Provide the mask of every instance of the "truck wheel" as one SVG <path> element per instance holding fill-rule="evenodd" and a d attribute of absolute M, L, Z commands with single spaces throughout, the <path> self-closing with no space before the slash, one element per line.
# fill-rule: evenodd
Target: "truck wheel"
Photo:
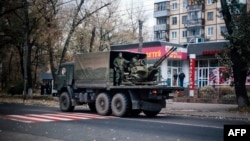
<path fill-rule="evenodd" d="M 60 110 L 64 112 L 69 112 L 74 110 L 74 106 L 72 106 L 72 104 L 69 94 L 67 92 L 63 92 L 60 96 L 59 100 L 60 106 Z"/>
<path fill-rule="evenodd" d="M 117 93 L 113 98 L 111 104 L 112 111 L 115 116 L 121 117 L 125 116 L 130 112 L 130 108 L 131 106 L 129 98 L 128 99 L 127 95 L 121 93 Z"/>
<path fill-rule="evenodd" d="M 101 94 L 97 94 L 99 95 L 97 96 L 95 104 L 97 113 L 101 115 L 110 115 L 111 113 L 111 95 L 110 95 L 106 93 L 99 93 Z"/>
<path fill-rule="evenodd" d="M 158 114 L 160 113 L 161 109 L 160 110 L 154 111 L 143 110 L 143 112 L 146 116 L 150 117 L 154 117 Z"/>
<path fill-rule="evenodd" d="M 88 106 L 91 112 L 96 112 L 96 107 L 94 102 L 92 103 L 88 103 Z"/>

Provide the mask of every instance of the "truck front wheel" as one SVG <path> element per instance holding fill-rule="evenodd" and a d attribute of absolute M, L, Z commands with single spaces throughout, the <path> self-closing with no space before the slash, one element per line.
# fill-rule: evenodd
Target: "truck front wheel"
<path fill-rule="evenodd" d="M 64 112 L 69 112 L 74 110 L 74 106 L 72 106 L 72 104 L 69 94 L 66 92 L 64 92 L 60 95 L 59 100 L 60 106 L 60 110 Z"/>
<path fill-rule="evenodd" d="M 121 93 L 117 93 L 113 98 L 111 104 L 112 111 L 115 116 L 121 117 L 125 116 L 130 112 L 130 108 L 131 106 L 130 101 L 127 95 Z"/>
<path fill-rule="evenodd" d="M 99 93 L 101 94 L 97 94 L 99 95 L 97 96 L 95 104 L 97 113 L 101 115 L 110 115 L 111 113 L 111 95 L 106 93 Z"/>

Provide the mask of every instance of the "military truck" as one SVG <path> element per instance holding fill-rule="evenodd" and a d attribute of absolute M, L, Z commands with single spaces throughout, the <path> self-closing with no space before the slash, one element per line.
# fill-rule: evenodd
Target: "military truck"
<path fill-rule="evenodd" d="M 166 99 L 172 98 L 171 93 L 184 90 L 180 87 L 169 87 L 162 84 L 156 79 L 159 67 L 162 61 L 168 57 L 175 49 L 172 49 L 155 63 L 153 66 L 147 67 L 147 58 L 146 54 L 142 53 L 126 51 L 114 51 L 92 53 L 76 54 L 74 58 L 74 62 L 69 62 L 63 63 L 59 66 L 59 70 L 55 82 L 55 87 L 57 91 L 56 96 L 58 96 L 61 111 L 68 112 L 74 110 L 74 107 L 80 105 L 87 104 L 91 111 L 96 112 L 101 115 L 112 115 L 120 117 L 131 115 L 137 115 L 142 112 L 147 116 L 152 117 L 157 115 L 166 105 Z M 125 66 L 124 81 L 118 86 L 114 85 L 115 80 L 113 60 L 117 57 L 120 52 L 122 52 L 123 56 L 126 60 L 133 60 L 133 57 L 137 56 L 137 63 L 134 62 Z"/>

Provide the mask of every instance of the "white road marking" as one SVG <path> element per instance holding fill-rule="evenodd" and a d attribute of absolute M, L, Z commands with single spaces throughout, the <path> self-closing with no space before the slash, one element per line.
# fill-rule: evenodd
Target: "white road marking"
<path fill-rule="evenodd" d="M 54 113 L 52 114 L 32 114 L 14 115 L 6 115 L 0 116 L 1 117 L 7 119 L 23 122 L 28 123 L 45 122 L 63 121 L 81 120 L 96 119 L 104 119 L 115 118 L 111 116 L 103 116 L 94 114 L 76 113 Z"/>

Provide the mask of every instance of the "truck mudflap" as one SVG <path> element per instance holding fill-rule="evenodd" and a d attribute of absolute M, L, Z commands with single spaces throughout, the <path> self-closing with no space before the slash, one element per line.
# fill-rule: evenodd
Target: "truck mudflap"
<path fill-rule="evenodd" d="M 166 101 L 164 100 L 163 100 L 156 102 L 140 101 L 132 101 L 132 109 L 140 109 L 150 111 L 157 111 L 161 109 L 166 107 Z"/>

